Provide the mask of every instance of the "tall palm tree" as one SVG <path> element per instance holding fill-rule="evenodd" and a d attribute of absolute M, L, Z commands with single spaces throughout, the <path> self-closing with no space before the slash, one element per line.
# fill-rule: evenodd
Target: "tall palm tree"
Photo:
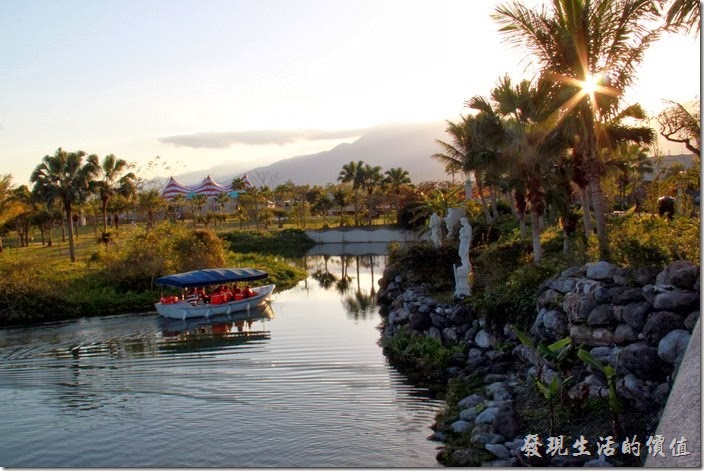
<path fill-rule="evenodd" d="M 409 172 L 401 167 L 391 168 L 385 172 L 385 182 L 388 187 L 390 187 L 395 196 L 395 208 L 397 215 L 400 208 L 400 196 L 402 188 L 412 183 L 410 177 Z"/>
<path fill-rule="evenodd" d="M 349 203 L 349 197 L 348 190 L 341 186 L 335 190 L 333 194 L 333 201 L 338 205 L 340 212 L 340 227 L 344 226 L 344 212 L 345 208 Z"/>
<path fill-rule="evenodd" d="M 23 205 L 16 199 L 13 191 L 12 178 L 12 174 L 7 174 L 5 175 L 0 175 L 0 225 L 3 225 L 17 216 L 23 211 Z M 0 253 L 3 253 L 3 247 L 2 240 L 0 237 Z"/>
<path fill-rule="evenodd" d="M 560 128 L 554 124 L 554 112 L 557 108 L 555 89 L 550 83 L 544 80 L 539 80 L 535 83 L 525 80 L 513 85 L 508 76 L 501 78 L 499 83 L 491 92 L 491 101 L 479 96 L 473 97 L 468 103 L 470 107 L 480 110 L 484 113 L 494 113 L 502 117 L 503 137 L 500 148 L 502 158 L 497 160 L 504 169 L 511 173 L 509 181 L 513 182 L 520 197 L 525 196 L 530 208 L 534 263 L 539 264 L 542 258 L 542 249 L 540 241 L 540 219 L 545 209 L 546 178 L 554 163 L 560 156 L 566 145 L 560 137 Z"/>
<path fill-rule="evenodd" d="M 585 167 L 594 210 L 601 257 L 607 259 L 609 252 L 604 198 L 601 183 L 603 164 L 599 150 L 608 144 L 602 125 L 602 117 L 618 106 L 621 97 L 634 78 L 636 69 L 642 60 L 646 47 L 659 36 L 660 30 L 647 28 L 648 24 L 655 24 L 658 14 L 655 0 L 551 0 L 549 9 L 544 7 L 532 9 L 516 1 L 497 7 L 494 16 L 511 42 L 531 52 L 545 79 L 565 84 L 573 89 L 573 95 L 563 105 L 562 115 L 575 113 L 582 125 L 580 132 L 585 148 Z"/>
<path fill-rule="evenodd" d="M 347 164 L 343 165 L 342 169 L 339 174 L 337 180 L 342 183 L 351 183 L 354 194 L 355 216 L 355 225 L 359 225 L 359 191 L 361 187 L 361 179 L 365 163 L 361 160 L 357 162 L 351 161 Z"/>
<path fill-rule="evenodd" d="M 98 175 L 100 167 L 97 155 L 88 155 L 87 162 L 83 164 L 83 159 L 86 155 L 85 151 L 69 152 L 59 148 L 53 156 L 46 155 L 41 163 L 36 167 L 31 175 L 30 180 L 34 184 L 33 191 L 42 201 L 50 202 L 57 198 L 62 202 L 68 225 L 69 253 L 71 262 L 75 262 L 75 250 L 73 232 L 73 205 L 82 203 L 90 193 L 91 183 Z"/>
<path fill-rule="evenodd" d="M 442 148 L 444 152 L 433 154 L 431 157 L 441 162 L 448 168 L 448 166 L 461 168 L 467 180 L 473 175 L 475 180 L 485 217 L 487 223 L 493 223 L 493 218 L 489 211 L 489 206 L 486 200 L 484 184 L 484 176 L 491 163 L 495 160 L 497 147 L 500 141 L 500 124 L 495 116 L 484 113 L 480 113 L 475 116 L 469 115 L 461 117 L 461 121 L 457 123 L 447 120 L 448 126 L 445 131 L 453 138 L 451 143 L 440 140 L 435 140 Z"/>
<path fill-rule="evenodd" d="M 150 229 L 154 227 L 154 223 L 155 213 L 165 206 L 166 202 L 161 195 L 160 191 L 156 189 L 151 189 L 139 193 L 137 196 L 137 207 L 147 215 L 147 228 Z"/>
<path fill-rule="evenodd" d="M 123 175 L 122 174 L 129 166 L 128 162 L 113 155 L 113 153 L 105 156 L 100 166 L 101 172 L 101 177 L 93 182 L 94 190 L 99 196 L 102 204 L 103 232 L 107 233 L 108 217 L 108 213 L 107 209 L 109 201 L 116 196 L 120 195 L 128 198 L 136 194 L 137 189 L 136 185 L 137 177 L 133 172 L 129 172 Z"/>
<path fill-rule="evenodd" d="M 373 202 L 372 198 L 374 190 L 380 185 L 381 185 L 384 180 L 381 166 L 372 166 L 366 163 L 360 171 L 360 187 L 367 191 L 368 199 L 368 211 L 369 225 L 372 226 L 373 212 Z"/>

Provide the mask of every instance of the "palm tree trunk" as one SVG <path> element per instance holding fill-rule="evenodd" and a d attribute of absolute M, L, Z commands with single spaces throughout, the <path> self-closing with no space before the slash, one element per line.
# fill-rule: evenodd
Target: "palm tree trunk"
<path fill-rule="evenodd" d="M 580 188 L 583 212 L 583 217 L 585 234 L 588 239 L 593 231 L 591 220 L 589 195 L 588 186 L 584 186 L 586 187 Z"/>
<path fill-rule="evenodd" d="M 107 233 L 108 218 L 107 215 L 107 199 L 103 199 L 102 202 L 102 206 L 103 226 L 103 233 Z"/>
<path fill-rule="evenodd" d="M 480 179 L 474 177 L 477 182 L 477 186 L 482 206 L 483 211 L 487 222 L 487 224 L 491 224 L 493 221 L 490 214 L 488 205 L 486 199 L 484 195 L 484 189 Z"/>
<path fill-rule="evenodd" d="M 589 185 L 595 216 L 595 223 L 597 231 L 599 246 L 600 258 L 607 261 L 610 260 L 610 253 L 608 243 L 608 239 L 606 223 L 606 217 L 603 193 L 601 186 L 599 176 L 590 177 Z"/>
<path fill-rule="evenodd" d="M 492 212 L 492 219 L 495 220 L 498 216 L 498 205 L 496 187 L 492 185 L 491 187 L 490 185 L 490 197 Z"/>
<path fill-rule="evenodd" d="M 531 222 L 533 254 L 533 260 L 535 265 L 540 264 L 542 257 L 542 247 L 540 241 L 540 221 L 539 223 L 540 216 L 538 212 L 532 209 L 530 210 L 531 217 Z"/>
<path fill-rule="evenodd" d="M 526 221 L 525 214 L 526 213 L 522 212 L 517 214 L 517 218 L 519 222 L 520 236 L 521 240 L 526 238 Z"/>
<path fill-rule="evenodd" d="M 69 250 L 69 254 L 71 262 L 75 262 L 75 249 L 73 235 L 73 216 L 71 207 L 70 203 L 66 202 L 64 204 L 68 222 L 68 232 Z"/>

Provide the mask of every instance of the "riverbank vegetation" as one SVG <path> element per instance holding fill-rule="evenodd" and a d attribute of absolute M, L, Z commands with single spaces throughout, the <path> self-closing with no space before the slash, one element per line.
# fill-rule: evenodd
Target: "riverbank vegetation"
<path fill-rule="evenodd" d="M 34 245 L 18 250 L 6 251 L 0 258 L 0 325 L 53 321 L 88 316 L 151 311 L 161 292 L 153 283 L 157 277 L 172 273 L 203 268 L 227 266 L 245 266 L 266 270 L 270 275 L 269 280 L 282 289 L 293 286 L 307 275 L 305 271 L 290 264 L 280 256 L 274 255 L 275 249 L 259 254 L 254 248 L 274 236 L 255 233 L 237 236 L 240 241 L 249 240 L 250 248 L 243 242 L 238 251 L 231 250 L 225 240 L 211 230 L 190 228 L 183 224 L 161 223 L 150 229 L 140 226 L 123 228 L 120 237 L 106 245 L 91 237 L 77 238 L 75 262 L 71 263 L 62 248 Z M 299 231 L 288 236 L 304 241 L 305 235 Z"/>

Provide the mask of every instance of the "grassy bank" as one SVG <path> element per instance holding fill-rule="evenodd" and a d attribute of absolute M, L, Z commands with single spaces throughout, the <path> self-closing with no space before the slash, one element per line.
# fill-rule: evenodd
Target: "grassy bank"
<path fill-rule="evenodd" d="M 305 271 L 292 265 L 285 260 L 294 245 L 305 243 L 305 235 L 300 231 L 287 231 L 285 239 L 290 242 L 286 247 L 274 241 L 283 238 L 276 232 L 245 232 L 232 237 L 238 240 L 237 250 L 231 250 L 232 244 L 224 241 L 228 234 L 220 237 L 211 231 L 188 228 L 182 225 L 162 224 L 151 230 L 138 227 L 123 228 L 115 242 L 107 246 L 98 244 L 92 236 L 84 235 L 77 240 L 77 262 L 71 263 L 68 259 L 66 244 L 50 247 L 37 244 L 24 248 L 8 250 L 0 255 L 0 325 L 25 324 L 90 316 L 152 311 L 154 301 L 160 297 L 160 291 L 153 283 L 157 277 L 176 272 L 219 266 L 246 266 L 265 270 L 271 275 L 267 281 L 275 283 L 280 290 L 292 287 L 306 276 Z"/>

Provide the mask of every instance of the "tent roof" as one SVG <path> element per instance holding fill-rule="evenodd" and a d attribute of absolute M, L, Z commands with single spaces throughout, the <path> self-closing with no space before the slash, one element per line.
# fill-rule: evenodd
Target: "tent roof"
<path fill-rule="evenodd" d="M 155 280 L 155 285 L 162 285 L 179 287 L 183 288 L 188 287 L 197 287 L 223 283 L 242 281 L 252 281 L 267 278 L 269 274 L 264 271 L 252 268 L 221 268 L 217 269 L 206 269 L 193 271 L 161 277 Z"/>

